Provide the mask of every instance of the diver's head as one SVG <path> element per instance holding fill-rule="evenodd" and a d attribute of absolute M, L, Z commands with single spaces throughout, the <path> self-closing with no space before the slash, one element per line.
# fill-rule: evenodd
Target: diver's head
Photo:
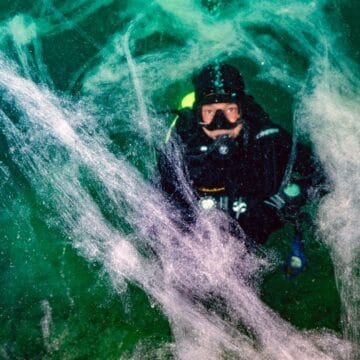
<path fill-rule="evenodd" d="M 197 120 L 207 135 L 214 139 L 222 135 L 226 135 L 232 138 L 236 137 L 240 132 L 242 127 L 241 112 L 241 102 L 245 95 L 244 90 L 244 82 L 238 70 L 232 66 L 227 64 L 216 63 L 203 68 L 198 75 L 193 78 L 195 90 L 195 98 L 194 109 L 196 110 Z"/>

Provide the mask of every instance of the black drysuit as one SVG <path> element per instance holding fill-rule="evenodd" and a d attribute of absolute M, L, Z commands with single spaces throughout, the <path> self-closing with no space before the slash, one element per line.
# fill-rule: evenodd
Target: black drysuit
<path fill-rule="evenodd" d="M 307 199 L 323 181 L 323 176 L 314 160 L 310 150 L 299 142 L 293 149 L 292 138 L 288 133 L 270 121 L 266 113 L 253 100 L 251 96 L 247 96 L 242 106 L 244 123 L 241 132 L 234 142 L 230 142 L 230 153 L 222 156 L 219 152 L 220 144 L 208 137 L 198 123 L 199 114 L 194 110 L 187 109 L 180 112 L 171 140 L 166 145 L 159 158 L 160 186 L 173 202 L 180 208 L 187 219 L 193 219 L 193 206 L 189 202 L 195 200 L 204 208 L 209 208 L 215 203 L 215 207 L 226 212 L 237 221 L 249 239 L 257 243 L 264 243 L 272 232 L 278 229 L 291 218 L 295 219 Z M 188 195 L 184 181 L 190 186 L 194 195 L 192 199 Z M 177 149 L 181 156 L 173 156 Z"/>

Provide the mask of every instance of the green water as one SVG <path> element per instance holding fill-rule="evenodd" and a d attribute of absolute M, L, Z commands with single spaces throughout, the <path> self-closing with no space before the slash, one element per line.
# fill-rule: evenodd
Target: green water
<path fill-rule="evenodd" d="M 36 85 L 43 97 L 36 98 L 37 92 L 10 85 L 4 74 L 0 82 L 2 120 L 8 117 L 18 128 L 17 132 L 5 121 L 1 121 L 0 144 L 0 268 L 0 359 L 164 359 L 181 357 L 174 334 L 176 328 L 167 308 L 154 294 L 149 295 L 140 281 L 116 280 L 105 255 L 92 254 L 91 249 L 95 245 L 107 255 L 106 242 L 102 242 L 103 230 L 96 222 L 87 223 L 102 235 L 94 241 L 76 222 L 88 208 L 82 190 L 99 210 L 98 214 L 112 229 L 126 237 L 133 232 L 132 212 L 125 210 L 114 201 L 101 176 L 107 171 L 107 157 L 95 157 L 94 163 L 79 160 L 81 156 L 65 149 L 71 142 L 71 134 L 60 144 L 54 140 L 56 133 L 36 132 L 36 121 L 58 114 L 51 107 L 64 110 L 77 134 L 89 134 L 86 145 L 93 150 L 90 138 L 100 139 L 94 149 L 105 149 L 115 159 L 124 158 L 147 178 L 151 177 L 154 166 L 154 147 L 161 145 L 171 118 L 157 113 L 177 106 L 184 94 L 191 90 L 190 75 L 192 70 L 215 58 L 225 59 L 240 67 L 248 88 L 276 121 L 291 132 L 298 122 L 308 129 L 299 135 L 321 154 L 322 144 L 315 129 L 300 117 L 302 108 L 309 104 L 308 96 L 322 78 L 335 77 L 327 83 L 340 88 L 315 104 L 319 108 L 345 98 L 344 118 L 348 118 L 348 110 L 358 117 L 359 109 L 347 85 L 357 86 L 360 37 L 358 21 L 360 5 L 354 1 L 293 2 L 287 6 L 266 1 L 122 1 L 118 0 L 38 1 L 3 1 L 0 5 L 0 71 Z M 320 233 L 308 228 L 305 237 L 309 266 L 298 278 L 290 280 L 281 273 L 280 265 L 288 252 L 292 230 L 287 228 L 273 235 L 264 249 L 275 256 L 274 266 L 263 275 L 258 290 L 259 298 L 302 333 L 314 334 L 329 333 L 359 342 L 359 305 L 358 230 L 346 226 L 352 221 L 335 223 L 324 209 L 320 222 Z M 347 159 L 351 169 L 346 174 L 355 198 L 359 192 L 357 159 Z M 326 163 L 335 183 L 347 194 L 343 179 L 333 170 L 337 165 L 329 152 L 319 156 Z M 347 212 L 346 203 L 339 207 L 346 219 L 355 218 L 359 210 L 358 202 Z M 350 235 L 341 245 L 337 241 L 342 226 Z M 134 191 L 136 197 L 145 200 L 148 194 Z M 357 135 L 358 124 L 349 127 Z M 243 358 L 231 353 L 226 358 Z M 313 205 L 314 218 L 317 213 L 317 205 Z M 122 191 L 132 193 L 131 187 Z"/>

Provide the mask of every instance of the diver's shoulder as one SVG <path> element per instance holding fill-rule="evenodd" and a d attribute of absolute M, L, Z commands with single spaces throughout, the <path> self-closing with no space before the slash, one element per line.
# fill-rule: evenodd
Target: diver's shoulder
<path fill-rule="evenodd" d="M 177 111 L 176 116 L 173 121 L 168 131 L 166 138 L 166 143 L 171 139 L 178 143 L 182 143 L 186 145 L 193 143 L 196 138 L 204 134 L 200 130 L 199 122 L 197 121 L 195 111 L 190 108 L 184 108 Z"/>
<path fill-rule="evenodd" d="M 175 126 L 175 130 L 179 135 L 192 133 L 198 129 L 198 123 L 196 120 L 196 116 L 193 110 L 189 108 L 184 108 L 186 109 L 181 109 L 178 113 L 176 122 Z"/>
<path fill-rule="evenodd" d="M 180 129 L 185 126 L 186 127 L 190 126 L 194 121 L 195 119 L 195 113 L 193 109 L 189 108 L 184 108 L 180 110 L 178 110 L 177 115 L 177 119 L 178 119 L 176 124 L 178 125 L 175 127 Z"/>

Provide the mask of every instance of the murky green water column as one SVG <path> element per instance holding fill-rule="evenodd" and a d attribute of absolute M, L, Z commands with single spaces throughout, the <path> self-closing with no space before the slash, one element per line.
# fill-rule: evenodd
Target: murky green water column
<path fill-rule="evenodd" d="M 281 274 L 280 263 L 289 250 L 290 228 L 274 235 L 265 248 L 276 255 L 278 262 L 264 277 L 259 297 L 282 317 L 301 331 L 310 330 L 316 340 L 324 327 L 355 342 L 359 340 L 359 235 L 356 225 L 359 212 L 358 145 L 358 81 L 359 44 L 358 5 L 329 2 L 280 4 L 274 2 L 204 1 L 98 1 L 2 1 L 0 5 L 0 121 L 0 233 L 1 249 L 0 356 L 5 359 L 67 359 L 170 358 L 177 353 L 172 332 L 174 327 L 159 298 L 149 297 L 140 285 L 120 279 L 115 281 L 105 259 L 94 254 L 103 246 L 98 239 L 86 241 L 87 229 L 71 228 L 95 204 L 99 210 L 98 215 L 112 229 L 132 239 L 133 229 L 125 211 L 113 202 L 103 181 L 107 163 L 122 158 L 149 179 L 154 167 L 154 148 L 161 145 L 172 118 L 158 113 L 177 107 L 183 95 L 191 90 L 190 73 L 211 59 L 224 59 L 240 67 L 249 90 L 270 114 L 274 121 L 291 131 L 296 127 L 302 140 L 312 142 L 334 185 L 334 191 L 320 206 L 311 208 L 321 233 L 315 236 L 313 229 L 308 229 L 305 240 L 310 263 L 305 273 L 290 281 Z M 64 125 L 59 131 L 63 142 L 57 139 L 56 124 L 66 124 L 67 119 L 75 135 L 77 154 L 69 150 L 74 135 Z M 148 194 L 139 191 L 134 195 L 145 202 Z M 335 350 L 341 353 L 343 344 L 332 342 Z M 81 146 L 98 152 L 81 153 Z M 55 121 L 46 129 L 46 117 Z M 95 228 L 100 225 L 94 220 L 87 228 Z M 265 355 L 259 349 L 259 359 Z"/>

